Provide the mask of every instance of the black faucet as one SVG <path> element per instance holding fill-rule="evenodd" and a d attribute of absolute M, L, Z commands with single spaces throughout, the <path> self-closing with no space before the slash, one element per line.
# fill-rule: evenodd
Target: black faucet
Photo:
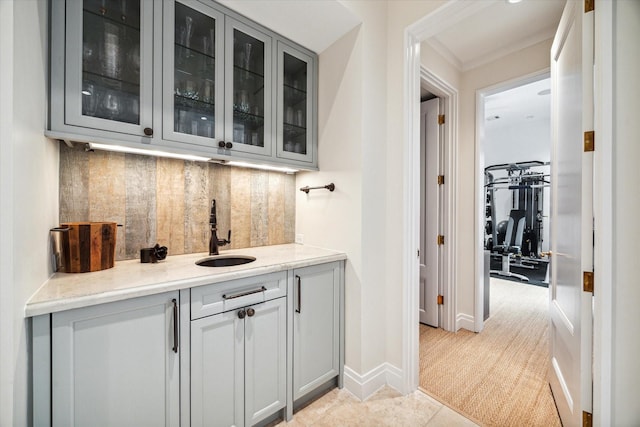
<path fill-rule="evenodd" d="M 216 200 L 213 198 L 211 206 L 210 217 L 211 237 L 209 247 L 209 255 L 219 255 L 219 246 L 223 246 L 231 243 L 231 230 L 228 231 L 228 239 L 218 239 L 217 234 L 217 228 L 216 205 Z"/>

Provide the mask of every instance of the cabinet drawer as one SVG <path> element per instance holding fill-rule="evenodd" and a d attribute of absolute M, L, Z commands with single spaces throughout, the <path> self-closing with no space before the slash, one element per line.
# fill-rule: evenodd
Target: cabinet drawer
<path fill-rule="evenodd" d="M 286 295 L 286 271 L 258 276 L 191 288 L 191 320 L 220 313 L 240 307 L 270 300 Z"/>

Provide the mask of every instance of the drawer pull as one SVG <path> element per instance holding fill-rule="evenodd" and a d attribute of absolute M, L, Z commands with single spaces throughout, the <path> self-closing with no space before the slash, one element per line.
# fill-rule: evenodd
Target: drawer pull
<path fill-rule="evenodd" d="M 227 300 L 229 299 L 233 299 L 253 294 L 266 291 L 267 289 L 263 286 L 260 287 L 260 288 L 248 291 L 230 295 L 224 294 L 223 293 L 222 298 Z"/>
<path fill-rule="evenodd" d="M 178 333 L 178 308 L 177 301 L 176 299 L 172 299 L 173 309 L 173 347 L 172 349 L 174 353 L 178 353 L 178 344 L 179 340 Z"/>
<path fill-rule="evenodd" d="M 296 313 L 301 313 L 301 277 L 298 275 L 296 275 L 297 285 L 297 307 L 295 310 Z"/>

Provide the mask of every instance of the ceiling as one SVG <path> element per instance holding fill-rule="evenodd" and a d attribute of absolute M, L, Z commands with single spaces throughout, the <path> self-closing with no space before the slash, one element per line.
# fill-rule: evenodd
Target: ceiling
<path fill-rule="evenodd" d="M 350 10 L 340 2 L 335 0 L 216 0 L 221 4 L 282 35 L 316 53 L 320 53 L 356 26 L 362 21 Z"/>
<path fill-rule="evenodd" d="M 457 22 L 450 22 L 451 25 L 426 40 L 434 49 L 461 71 L 466 71 L 527 47 L 553 37 L 559 22 L 565 2 L 561 0 L 524 0 L 513 5 L 504 0 L 479 0 L 474 6 L 478 9 L 472 14 L 460 14 Z"/>
<path fill-rule="evenodd" d="M 497 127 L 506 126 L 518 126 L 530 122 L 541 120 L 550 121 L 550 78 L 537 81 L 507 90 L 485 97 L 485 122 L 486 130 L 490 130 Z"/>

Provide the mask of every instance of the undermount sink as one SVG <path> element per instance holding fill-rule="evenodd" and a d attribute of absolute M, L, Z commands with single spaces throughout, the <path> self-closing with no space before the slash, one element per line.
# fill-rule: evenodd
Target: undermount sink
<path fill-rule="evenodd" d="M 217 255 L 211 256 L 196 261 L 196 264 L 200 266 L 211 267 L 224 267 L 240 265 L 245 264 L 252 262 L 256 260 L 256 258 L 251 256 L 237 255 Z"/>

